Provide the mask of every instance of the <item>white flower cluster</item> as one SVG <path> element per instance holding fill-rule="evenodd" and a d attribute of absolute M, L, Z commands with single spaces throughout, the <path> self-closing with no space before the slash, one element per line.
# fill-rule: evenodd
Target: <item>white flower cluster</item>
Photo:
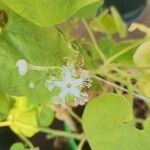
<path fill-rule="evenodd" d="M 70 95 L 74 98 L 75 104 L 76 105 L 80 104 L 81 105 L 86 104 L 84 103 L 88 101 L 88 94 L 83 92 L 81 92 L 81 88 L 84 87 L 90 88 L 89 87 L 91 86 L 91 82 L 92 82 L 89 77 L 89 73 L 86 71 L 82 71 L 79 78 L 75 78 L 75 70 L 74 65 L 70 64 L 67 64 L 67 66 L 63 66 L 62 69 L 62 80 L 57 80 L 54 76 L 50 76 L 50 77 L 46 82 L 45 84 L 49 91 L 52 91 L 55 87 L 60 89 L 60 91 L 59 95 L 53 97 L 53 101 L 56 105 L 57 104 L 65 105 L 66 101 L 66 97 L 69 95 Z"/>

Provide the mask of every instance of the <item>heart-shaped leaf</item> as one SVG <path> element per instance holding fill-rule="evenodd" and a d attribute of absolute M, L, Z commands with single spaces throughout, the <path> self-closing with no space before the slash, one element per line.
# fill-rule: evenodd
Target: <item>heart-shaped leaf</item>
<path fill-rule="evenodd" d="M 68 0 L 70 1 L 62 0 L 14 0 L 16 1 L 8 0 L 0 0 L 18 14 L 22 16 L 40 26 L 48 26 L 57 24 L 64 21 L 65 20 L 76 12 L 83 7 L 91 4 L 100 0 Z"/>
<path fill-rule="evenodd" d="M 132 112 L 132 107 L 131 105 L 123 96 L 114 94 L 106 94 L 95 98 L 90 102 L 89 103 L 86 108 L 83 117 L 83 126 L 85 134 L 89 142 L 92 149 L 93 150 L 142 150 L 146 150 L 150 149 L 150 145 L 149 141 L 150 137 L 150 122 L 149 118 L 145 123 L 144 126 L 144 130 L 139 130 L 135 127 Z"/>

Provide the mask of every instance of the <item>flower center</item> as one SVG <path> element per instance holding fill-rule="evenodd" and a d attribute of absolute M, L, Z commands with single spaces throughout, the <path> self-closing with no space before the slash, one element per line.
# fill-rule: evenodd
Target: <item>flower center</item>
<path fill-rule="evenodd" d="M 66 85 L 68 89 L 69 88 L 71 87 L 71 83 L 67 83 Z"/>

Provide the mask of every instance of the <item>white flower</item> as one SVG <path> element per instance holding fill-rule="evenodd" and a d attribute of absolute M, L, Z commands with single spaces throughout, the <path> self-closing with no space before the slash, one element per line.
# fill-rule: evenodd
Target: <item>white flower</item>
<path fill-rule="evenodd" d="M 50 77 L 46 82 L 46 84 L 45 84 L 49 91 L 52 91 L 55 87 L 60 89 L 60 91 L 59 95 L 53 97 L 53 100 L 55 104 L 60 104 L 65 105 L 65 100 L 67 95 L 69 95 L 73 96 L 74 100 L 76 105 L 79 104 L 83 105 L 88 99 L 88 94 L 86 93 L 81 92 L 81 88 L 84 87 L 88 87 L 88 89 L 91 85 L 91 80 L 89 79 L 89 75 L 87 71 L 82 71 L 79 78 L 75 78 L 75 70 L 74 65 L 70 64 L 67 64 L 67 66 L 63 66 L 62 69 L 62 80 L 58 80 L 53 76 Z"/>
<path fill-rule="evenodd" d="M 21 59 L 19 59 L 16 63 L 16 67 L 17 65 L 19 73 L 22 77 L 23 76 L 27 73 L 28 69 L 28 65 L 26 61 L 27 60 Z"/>

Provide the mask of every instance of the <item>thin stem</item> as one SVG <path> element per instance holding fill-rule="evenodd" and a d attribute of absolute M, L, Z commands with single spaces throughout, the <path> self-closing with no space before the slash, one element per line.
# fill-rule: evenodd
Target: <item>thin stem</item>
<path fill-rule="evenodd" d="M 144 40 L 141 41 L 126 48 L 122 50 L 115 54 L 107 60 L 107 65 L 112 62 L 116 59 L 118 58 L 129 51 L 135 48 L 141 44 L 141 42 L 142 44 Z"/>
<path fill-rule="evenodd" d="M 150 70 L 150 66 L 145 66 L 145 67 L 138 67 L 138 66 L 122 66 L 122 65 L 118 65 L 118 67 L 124 68 L 124 69 L 136 69 L 136 70 Z M 117 65 L 116 65 L 117 66 Z"/>
<path fill-rule="evenodd" d="M 74 111 L 70 110 L 69 109 L 69 113 L 75 120 L 76 118 L 76 122 L 77 121 L 81 124 L 82 124 L 82 120 L 81 119 Z"/>
<path fill-rule="evenodd" d="M 84 138 L 84 134 L 80 133 L 82 134 L 74 133 L 67 133 L 63 131 L 59 130 L 55 130 L 53 129 L 40 127 L 36 126 L 26 123 L 19 121 L 15 121 L 21 125 L 25 125 L 29 127 L 32 127 L 36 129 L 41 132 L 51 134 L 55 136 L 60 136 L 68 138 L 74 138 L 80 140 Z"/>
<path fill-rule="evenodd" d="M 106 58 L 102 51 L 101 50 L 98 45 L 95 37 L 88 24 L 86 20 L 84 19 L 82 19 L 82 21 L 91 39 L 91 40 L 93 43 L 96 50 L 102 59 L 104 63 L 106 62 Z"/>
<path fill-rule="evenodd" d="M 82 150 L 83 147 L 86 140 L 84 137 L 79 144 L 77 150 Z"/>
<path fill-rule="evenodd" d="M 119 90 L 126 92 L 128 92 L 128 90 L 127 89 L 116 84 L 110 81 L 104 79 L 95 75 L 92 77 L 104 83 L 112 86 Z M 147 102 L 150 102 L 150 99 L 147 98 L 141 95 L 134 92 L 133 91 L 133 96 L 138 97 L 136 98 L 142 99 Z"/>
<path fill-rule="evenodd" d="M 60 136 L 68 138 L 74 138 L 78 140 L 80 140 L 84 138 L 84 135 L 82 134 L 72 133 L 68 133 L 63 131 L 57 130 L 46 128 L 39 128 L 39 131 L 45 133 L 51 134 L 56 136 Z"/>
<path fill-rule="evenodd" d="M 131 78 L 127 78 L 127 80 L 128 86 L 127 84 L 128 88 L 128 95 L 129 99 L 131 102 L 132 104 L 133 102 L 133 93 L 131 81 Z"/>
<path fill-rule="evenodd" d="M 31 140 L 28 140 L 25 136 L 21 135 L 18 134 L 18 138 L 19 136 L 20 138 L 26 145 L 27 146 L 32 149 L 34 148 L 33 144 L 29 141 Z"/>
<path fill-rule="evenodd" d="M 10 125 L 10 122 L 8 121 L 3 121 L 5 122 L 0 122 L 0 127 L 5 127 Z"/>
<path fill-rule="evenodd" d="M 56 66 L 39 66 L 31 65 L 30 63 L 29 68 L 30 70 L 39 71 L 45 71 L 57 69 L 60 69 L 60 67 Z"/>

